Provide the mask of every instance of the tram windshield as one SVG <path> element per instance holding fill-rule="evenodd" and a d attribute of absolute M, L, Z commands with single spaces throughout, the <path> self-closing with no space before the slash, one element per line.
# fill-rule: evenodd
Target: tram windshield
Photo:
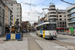
<path fill-rule="evenodd" d="M 47 24 L 39 26 L 38 25 L 37 30 L 56 30 L 56 24 Z"/>
<path fill-rule="evenodd" d="M 47 24 L 43 26 L 43 29 L 46 30 L 56 30 L 56 24 Z"/>

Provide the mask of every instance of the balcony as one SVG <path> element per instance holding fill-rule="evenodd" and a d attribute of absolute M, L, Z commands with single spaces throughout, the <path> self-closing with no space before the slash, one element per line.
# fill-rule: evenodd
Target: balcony
<path fill-rule="evenodd" d="M 74 13 L 75 13 L 75 11 L 71 12 L 67 14 L 70 15 Z"/>
<path fill-rule="evenodd" d="M 74 23 L 75 21 L 70 21 L 67 23 Z"/>
<path fill-rule="evenodd" d="M 2 23 L 0 21 L 0 26 L 2 26 Z"/>
<path fill-rule="evenodd" d="M 56 14 L 49 14 L 49 16 L 54 17 L 56 17 Z"/>
<path fill-rule="evenodd" d="M 68 26 L 71 27 L 75 27 L 75 25 L 73 26 Z"/>
<path fill-rule="evenodd" d="M 69 18 L 67 19 L 75 18 L 75 16 L 69 16 Z"/>
<path fill-rule="evenodd" d="M 69 22 L 75 22 L 75 20 L 69 20 Z"/>
<path fill-rule="evenodd" d="M 55 7 L 51 7 L 48 9 L 57 9 Z"/>
<path fill-rule="evenodd" d="M 70 10 L 67 12 L 70 13 L 75 12 L 75 8 L 74 8 Z"/>
<path fill-rule="evenodd" d="M 51 5 L 48 7 L 55 7 L 55 5 Z"/>
<path fill-rule="evenodd" d="M 53 11 L 54 10 L 55 11 L 57 9 L 48 9 L 49 11 Z"/>

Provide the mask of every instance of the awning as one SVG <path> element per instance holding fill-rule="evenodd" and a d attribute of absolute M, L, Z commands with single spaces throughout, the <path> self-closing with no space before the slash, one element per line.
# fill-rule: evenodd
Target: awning
<path fill-rule="evenodd" d="M 58 29 L 65 29 L 63 28 L 55 28 Z"/>

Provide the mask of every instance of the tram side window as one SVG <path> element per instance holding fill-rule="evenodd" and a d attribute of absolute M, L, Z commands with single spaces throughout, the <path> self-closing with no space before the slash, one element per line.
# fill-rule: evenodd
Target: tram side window
<path fill-rule="evenodd" d="M 40 30 L 43 30 L 43 25 L 41 25 L 40 28 Z"/>
<path fill-rule="evenodd" d="M 41 28 L 37 27 L 37 31 L 38 30 Z"/>
<path fill-rule="evenodd" d="M 47 24 L 43 26 L 43 30 L 56 30 L 56 25 L 52 24 Z"/>
<path fill-rule="evenodd" d="M 50 30 L 56 30 L 56 25 L 52 24 L 50 26 Z"/>
<path fill-rule="evenodd" d="M 37 30 L 43 30 L 43 26 L 39 26 L 38 28 L 37 26 Z"/>
<path fill-rule="evenodd" d="M 46 30 L 46 25 L 43 25 L 43 30 Z"/>
<path fill-rule="evenodd" d="M 43 25 L 43 30 L 49 30 L 49 25 L 47 24 L 45 25 Z"/>

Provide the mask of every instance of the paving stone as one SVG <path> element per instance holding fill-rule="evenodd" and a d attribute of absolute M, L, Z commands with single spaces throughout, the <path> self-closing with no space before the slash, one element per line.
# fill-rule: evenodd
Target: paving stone
<path fill-rule="evenodd" d="M 28 42 L 27 38 L 23 38 L 23 41 L 19 41 L 15 40 L 14 41 L 12 40 L 5 42 L 7 43 L 0 44 L 0 50 L 28 50 Z"/>
<path fill-rule="evenodd" d="M 51 42 L 46 42 L 48 41 L 44 42 L 46 41 L 37 40 L 36 41 L 40 46 L 40 47 L 44 49 L 42 50 L 69 50 L 67 48 L 59 45 Z"/>

